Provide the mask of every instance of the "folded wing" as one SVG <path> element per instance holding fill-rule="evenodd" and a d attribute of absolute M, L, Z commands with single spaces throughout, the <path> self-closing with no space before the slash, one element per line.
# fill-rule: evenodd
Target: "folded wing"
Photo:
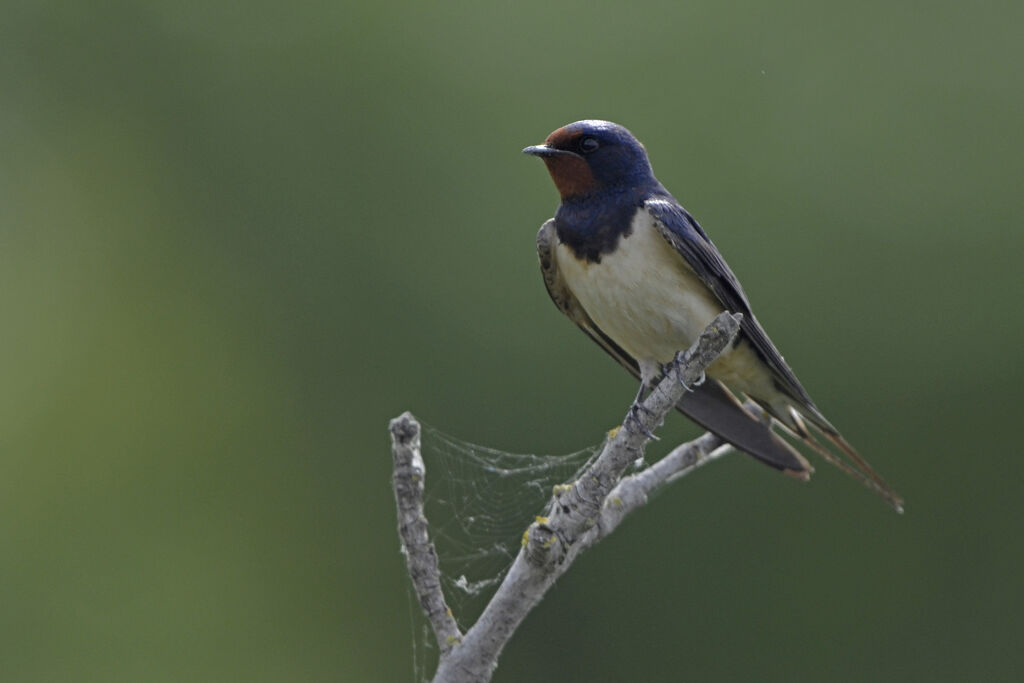
<path fill-rule="evenodd" d="M 708 378 L 701 386 L 685 394 L 676 406 L 678 410 L 705 428 L 717 434 L 740 450 L 775 468 L 802 479 L 807 479 L 813 470 L 804 458 L 789 444 L 743 407 L 729 391 L 718 381 Z M 538 253 L 544 282 L 555 305 L 584 332 L 624 367 L 639 381 L 640 373 L 637 361 L 600 330 L 579 303 L 560 275 L 557 263 L 557 240 L 553 220 L 549 220 L 541 228 L 537 237 Z"/>

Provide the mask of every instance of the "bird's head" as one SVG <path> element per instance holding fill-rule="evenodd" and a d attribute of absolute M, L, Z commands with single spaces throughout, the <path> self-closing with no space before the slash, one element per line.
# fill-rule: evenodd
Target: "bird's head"
<path fill-rule="evenodd" d="M 524 148 L 524 153 L 542 157 L 562 198 L 567 199 L 582 197 L 608 190 L 627 189 L 655 181 L 644 147 L 626 128 L 612 122 L 597 120 L 584 120 L 567 125 L 552 132 L 543 144 Z"/>

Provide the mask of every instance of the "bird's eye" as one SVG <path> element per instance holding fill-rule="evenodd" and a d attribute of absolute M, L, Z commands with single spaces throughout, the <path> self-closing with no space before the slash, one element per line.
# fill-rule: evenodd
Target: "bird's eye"
<path fill-rule="evenodd" d="M 598 149 L 600 145 L 596 139 L 592 137 L 583 137 L 579 143 L 579 148 L 582 153 L 591 153 Z"/>

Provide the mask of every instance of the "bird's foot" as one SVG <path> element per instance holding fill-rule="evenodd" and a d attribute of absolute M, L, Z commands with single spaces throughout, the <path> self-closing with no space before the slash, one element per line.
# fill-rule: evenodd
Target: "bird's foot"
<path fill-rule="evenodd" d="M 680 375 L 679 383 L 685 390 L 689 392 L 693 392 L 696 388 L 701 386 L 705 382 L 706 378 L 706 373 L 702 371 L 699 378 L 691 385 L 688 385 L 685 381 L 682 375 Z"/>
<path fill-rule="evenodd" d="M 632 422 L 635 428 L 652 440 L 661 440 L 655 434 L 644 425 L 640 418 L 640 412 L 642 412 L 652 416 L 653 412 L 645 407 L 639 400 L 639 395 L 637 400 L 635 400 L 631 406 L 627 415 L 627 421 Z"/>
<path fill-rule="evenodd" d="M 679 383 L 687 392 L 693 392 L 696 388 L 701 386 L 706 380 L 706 375 L 703 370 L 698 379 L 691 384 L 689 384 L 685 381 L 684 366 L 686 362 L 687 351 L 680 351 L 673 360 L 663 366 L 663 371 L 666 375 L 675 369 L 679 374 Z"/>

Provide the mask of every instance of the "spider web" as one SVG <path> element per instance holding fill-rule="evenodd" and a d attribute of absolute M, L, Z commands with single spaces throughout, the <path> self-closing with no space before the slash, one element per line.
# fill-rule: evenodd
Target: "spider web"
<path fill-rule="evenodd" d="M 436 547 L 445 597 L 461 630 L 465 630 L 473 624 L 504 577 L 520 549 L 523 533 L 538 515 L 543 515 L 550 502 L 554 485 L 572 482 L 600 451 L 601 443 L 564 455 L 520 454 L 502 451 L 462 440 L 422 423 L 421 452 L 426 468 L 424 498 L 425 515 L 429 521 L 431 539 Z M 423 681 L 436 659 L 436 641 L 410 586 L 411 627 L 413 631 L 415 680 Z"/>

